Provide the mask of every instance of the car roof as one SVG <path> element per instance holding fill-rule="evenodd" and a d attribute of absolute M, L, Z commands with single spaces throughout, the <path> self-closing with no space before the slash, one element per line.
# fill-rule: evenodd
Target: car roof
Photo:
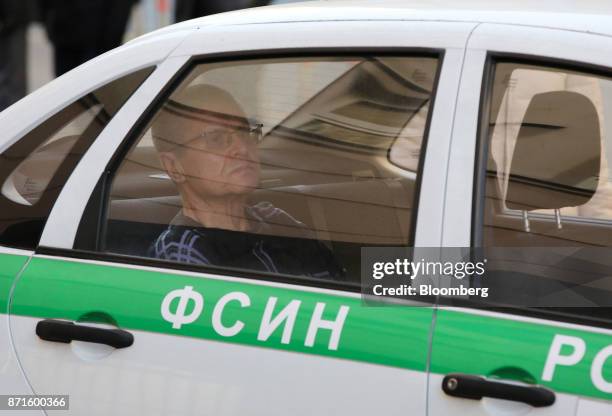
<path fill-rule="evenodd" d="M 224 26 L 272 23 L 332 21 L 423 21 L 493 23 L 537 27 L 591 33 L 606 36 L 612 36 L 612 2 L 608 0 L 537 0 L 461 0 L 343 0 L 325 1 L 321 0 L 245 9 L 203 17 L 175 24 L 143 36 L 138 39 L 162 36 L 170 32 L 195 30 L 207 26 Z"/>

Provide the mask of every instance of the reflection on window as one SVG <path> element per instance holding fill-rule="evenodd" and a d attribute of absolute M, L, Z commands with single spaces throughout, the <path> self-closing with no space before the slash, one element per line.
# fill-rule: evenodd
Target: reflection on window
<path fill-rule="evenodd" d="M 35 248 L 47 218 L 57 197 L 73 169 L 95 139 L 125 102 L 154 69 L 145 68 L 112 81 L 71 103 L 34 128 L 0 155 L 0 243 L 21 248 Z"/>
<path fill-rule="evenodd" d="M 487 167 L 485 187 L 483 242 L 487 258 L 498 253 L 496 270 L 489 269 L 489 285 L 491 293 L 498 293 L 501 300 L 510 293 L 524 305 L 546 305 L 549 312 L 561 308 L 566 316 L 580 315 L 590 320 L 610 321 L 610 309 L 594 306 L 607 305 L 612 291 L 611 266 L 608 247 L 612 246 L 612 181 L 610 169 L 612 158 L 612 80 L 606 77 L 559 68 L 501 62 L 496 64 L 490 103 L 489 131 L 485 132 L 488 143 Z M 565 308 L 577 305 L 586 307 Z"/>
<path fill-rule="evenodd" d="M 332 57 L 234 61 L 196 66 L 179 88 L 171 94 L 132 148 L 113 177 L 101 246 L 105 251 L 194 264 L 358 282 L 360 249 L 364 245 L 410 245 L 411 224 L 420 150 L 434 87 L 438 61 L 430 57 Z"/>
<path fill-rule="evenodd" d="M 18 166 L 2 185 L 2 194 L 13 202 L 23 205 L 31 206 L 37 202 L 47 188 L 51 179 L 68 153 L 85 130 L 99 114 L 103 106 L 99 104 L 89 107 L 85 105 L 80 113 L 42 144 L 22 162 Z"/>

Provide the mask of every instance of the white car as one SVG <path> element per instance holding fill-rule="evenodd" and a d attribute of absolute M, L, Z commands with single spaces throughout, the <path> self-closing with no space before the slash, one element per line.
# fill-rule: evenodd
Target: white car
<path fill-rule="evenodd" d="M 482 297 L 452 308 L 421 297 L 398 306 L 372 307 L 362 302 L 360 291 L 361 247 L 610 247 L 612 242 L 612 20 L 601 5 L 588 8 L 519 4 L 514 6 L 394 1 L 346 2 L 283 5 L 223 14 L 181 23 L 138 38 L 69 72 L 0 113 L 0 350 L 0 393 L 10 395 L 69 395 L 69 409 L 61 414 L 84 415 L 559 415 L 612 415 L 612 326 L 610 277 L 569 283 L 601 301 L 588 308 L 533 308 L 531 303 L 501 309 Z M 44 414 L 39 402 L 20 401 L 21 411 L 0 403 L 8 414 Z M 497 289 L 529 295 L 530 286 Z"/>

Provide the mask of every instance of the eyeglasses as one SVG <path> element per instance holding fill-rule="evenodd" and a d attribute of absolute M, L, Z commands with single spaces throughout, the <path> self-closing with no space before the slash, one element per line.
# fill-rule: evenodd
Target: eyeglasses
<path fill-rule="evenodd" d="M 257 146 L 262 140 L 262 130 L 263 124 L 254 124 L 254 127 L 232 128 L 223 128 L 210 131 L 202 131 L 201 133 L 185 142 L 185 145 L 198 140 L 198 142 L 202 143 L 207 150 L 213 152 L 222 152 L 228 149 L 238 140 L 250 146 Z"/>

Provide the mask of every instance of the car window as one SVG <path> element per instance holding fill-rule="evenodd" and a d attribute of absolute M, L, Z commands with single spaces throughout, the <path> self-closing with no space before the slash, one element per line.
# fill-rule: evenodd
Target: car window
<path fill-rule="evenodd" d="M 130 96 L 154 69 L 146 68 L 117 79 L 78 99 L 40 124 L 0 155 L 0 244 L 23 248 L 34 248 L 37 244 L 50 211 L 66 180 L 86 150 Z"/>
<path fill-rule="evenodd" d="M 593 309 L 588 307 L 608 306 L 612 291 L 609 277 L 612 266 L 604 249 L 612 245 L 612 175 L 610 170 L 612 159 L 612 77 L 556 67 L 524 63 L 499 62 L 495 65 L 490 98 L 489 119 L 485 134 L 487 143 L 487 156 L 482 234 L 482 244 L 486 247 L 512 247 L 524 249 L 515 261 L 524 264 L 531 262 L 534 279 L 520 288 L 515 284 L 504 283 L 500 289 L 551 298 L 562 291 L 573 294 L 576 304 L 569 300 L 565 304 L 588 309 L 570 309 L 567 313 L 612 318 L 608 308 Z M 565 306 L 556 301 L 543 304 L 537 299 L 526 302 L 553 307 Z"/>
<path fill-rule="evenodd" d="M 177 88 L 165 99 L 112 175 L 99 246 L 101 251 L 201 266 L 210 266 L 358 283 L 361 246 L 411 245 L 413 211 L 419 174 L 419 166 L 438 68 L 437 57 L 356 56 L 342 57 L 259 59 L 195 65 Z"/>

